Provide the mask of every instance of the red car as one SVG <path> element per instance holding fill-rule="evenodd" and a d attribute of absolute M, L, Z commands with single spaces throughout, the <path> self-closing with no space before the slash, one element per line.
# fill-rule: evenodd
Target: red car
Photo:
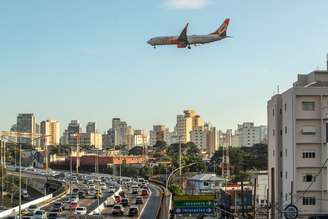
<path fill-rule="evenodd" d="M 115 202 L 119 204 L 119 202 L 120 204 L 122 200 L 121 196 L 114 196 L 115 200 Z"/>
<path fill-rule="evenodd" d="M 143 189 L 141 193 L 141 196 L 146 197 L 150 196 L 149 195 L 149 194 L 148 190 L 144 189 Z"/>
<path fill-rule="evenodd" d="M 71 202 L 69 206 L 69 209 L 74 210 L 78 207 L 79 207 L 78 203 L 76 202 Z"/>

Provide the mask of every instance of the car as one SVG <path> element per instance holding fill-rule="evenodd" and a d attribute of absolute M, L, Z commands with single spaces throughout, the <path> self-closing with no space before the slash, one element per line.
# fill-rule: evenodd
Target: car
<path fill-rule="evenodd" d="M 76 202 L 71 202 L 69 206 L 69 209 L 74 210 L 78 207 L 79 207 L 78 203 Z"/>
<path fill-rule="evenodd" d="M 115 201 L 112 197 L 109 197 L 105 203 L 105 207 L 113 207 L 114 206 L 116 202 Z"/>
<path fill-rule="evenodd" d="M 108 189 L 108 193 L 115 193 L 115 188 L 113 186 L 109 186 Z"/>
<path fill-rule="evenodd" d="M 128 198 L 122 198 L 121 203 L 123 206 L 128 206 L 129 205 L 129 201 Z"/>
<path fill-rule="evenodd" d="M 146 197 L 150 196 L 149 195 L 149 194 L 148 190 L 144 189 L 143 189 L 141 193 L 141 196 Z"/>
<path fill-rule="evenodd" d="M 136 199 L 135 204 L 143 204 L 143 197 L 141 196 L 137 196 Z"/>
<path fill-rule="evenodd" d="M 27 199 L 30 197 L 26 189 L 22 189 L 22 198 Z"/>
<path fill-rule="evenodd" d="M 105 190 L 107 189 L 107 187 L 105 183 L 101 182 L 99 185 L 100 189 Z"/>
<path fill-rule="evenodd" d="M 47 215 L 47 219 L 57 219 L 59 216 L 60 215 L 56 212 L 49 212 Z"/>
<path fill-rule="evenodd" d="M 76 208 L 74 213 L 77 215 L 86 215 L 87 214 L 87 210 L 86 207 L 78 207 Z"/>
<path fill-rule="evenodd" d="M 85 192 L 81 191 L 78 192 L 78 197 L 81 198 L 85 198 Z"/>
<path fill-rule="evenodd" d="M 123 216 L 124 212 L 124 210 L 123 206 L 118 204 L 119 205 L 114 205 L 113 209 L 112 210 L 112 215 L 119 215 Z"/>
<path fill-rule="evenodd" d="M 71 202 L 70 198 L 68 197 L 67 197 L 63 199 L 63 203 L 66 203 L 67 204 Z"/>
<path fill-rule="evenodd" d="M 27 211 L 33 214 L 34 214 L 35 210 L 36 211 L 41 209 L 36 205 L 32 205 L 28 207 Z"/>
<path fill-rule="evenodd" d="M 72 191 L 73 194 L 77 194 L 79 191 L 79 189 L 78 188 L 74 188 Z"/>
<path fill-rule="evenodd" d="M 139 186 L 134 184 L 134 185 L 131 186 L 131 193 L 134 194 L 138 194 L 139 190 Z"/>
<path fill-rule="evenodd" d="M 89 184 L 88 188 L 91 189 L 95 189 L 96 188 L 94 184 Z"/>
<path fill-rule="evenodd" d="M 63 211 L 64 210 L 64 206 L 63 203 L 59 202 L 55 202 L 57 203 L 54 203 L 53 209 L 58 209 L 59 211 Z"/>
<path fill-rule="evenodd" d="M 22 216 L 22 219 L 33 219 L 33 216 L 31 216 L 25 215 L 27 216 Z"/>
<path fill-rule="evenodd" d="M 139 216 L 139 210 L 138 206 L 133 205 L 133 206 L 130 207 L 128 212 L 128 216 L 132 217 L 135 216 Z"/>
<path fill-rule="evenodd" d="M 117 195 L 115 195 L 114 198 L 116 203 L 121 203 L 122 199 L 121 196 Z"/>
<path fill-rule="evenodd" d="M 46 216 L 46 212 L 43 210 L 38 210 L 34 212 L 33 219 L 46 219 L 47 217 Z"/>
<path fill-rule="evenodd" d="M 79 200 L 79 199 L 78 195 L 74 194 L 72 195 L 71 196 L 71 202 L 78 202 Z"/>

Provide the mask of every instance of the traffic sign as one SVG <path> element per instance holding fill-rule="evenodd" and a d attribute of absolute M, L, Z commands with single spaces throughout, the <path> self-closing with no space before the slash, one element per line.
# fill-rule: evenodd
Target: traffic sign
<path fill-rule="evenodd" d="M 179 196 L 174 196 L 174 200 L 184 200 L 182 201 L 189 200 L 213 200 L 215 199 L 215 195 L 177 195 Z"/>
<path fill-rule="evenodd" d="M 214 205 L 215 195 L 181 195 L 179 196 L 174 196 L 173 201 L 174 208 L 176 214 L 212 214 L 214 211 Z"/>
<path fill-rule="evenodd" d="M 210 214 L 214 212 L 214 209 L 209 207 L 207 208 L 200 208 L 194 207 L 196 208 L 176 208 L 175 211 L 176 214 L 196 214 L 203 213 Z"/>
<path fill-rule="evenodd" d="M 178 207 L 214 207 L 214 201 L 202 201 L 196 200 L 198 201 L 174 201 L 175 206 Z"/>
<path fill-rule="evenodd" d="M 284 216 L 288 219 L 294 219 L 298 217 L 298 210 L 297 206 L 293 205 L 294 204 L 289 204 L 289 205 L 285 207 L 284 212 Z"/>

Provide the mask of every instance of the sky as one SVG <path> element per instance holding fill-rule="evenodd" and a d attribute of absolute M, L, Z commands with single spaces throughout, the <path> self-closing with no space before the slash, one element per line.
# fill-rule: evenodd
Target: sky
<path fill-rule="evenodd" d="M 181 114 L 184 109 L 195 109 L 205 120 L 209 121 L 220 129 L 236 128 L 237 124 L 247 121 L 252 121 L 256 124 L 266 124 L 266 104 L 279 85 L 280 91 L 288 89 L 296 79 L 298 73 L 308 73 L 316 69 L 326 67 L 326 54 L 328 50 L 327 0 L 310 1 L 306 0 L 273 1 L 253 0 L 140 0 L 136 1 L 126 0 L 93 0 L 66 1 L 34 0 L 24 1 L 7 0 L 1 1 L 0 12 L 0 89 L 1 97 L 0 130 L 8 130 L 16 121 L 17 114 L 23 112 L 34 112 L 38 122 L 47 119 L 58 119 L 64 129 L 71 119 L 79 119 L 84 127 L 88 121 L 95 121 L 102 132 L 110 128 L 112 117 L 119 117 L 137 129 L 151 130 L 153 124 L 165 124 L 172 128 L 176 121 L 176 115 Z M 153 48 L 145 42 L 151 37 L 165 35 L 179 35 L 185 24 L 189 22 L 188 34 L 206 34 L 215 31 L 225 18 L 231 18 L 228 33 L 232 38 L 193 48 L 189 50 L 168 46 Z"/>

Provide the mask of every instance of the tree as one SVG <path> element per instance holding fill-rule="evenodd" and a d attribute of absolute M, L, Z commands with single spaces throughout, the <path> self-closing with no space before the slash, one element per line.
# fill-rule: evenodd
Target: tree
<path fill-rule="evenodd" d="M 129 155 L 132 155 L 139 156 L 144 154 L 144 148 L 140 146 L 137 146 L 133 147 L 133 148 L 129 150 Z"/>

